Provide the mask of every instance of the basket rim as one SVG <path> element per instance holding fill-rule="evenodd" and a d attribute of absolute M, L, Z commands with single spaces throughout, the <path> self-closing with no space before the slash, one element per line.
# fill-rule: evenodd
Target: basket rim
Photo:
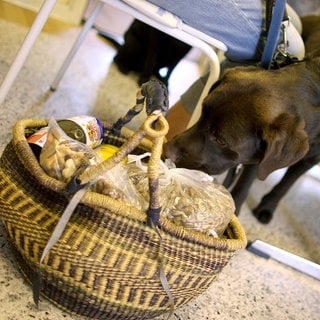
<path fill-rule="evenodd" d="M 180 226 L 176 225 L 168 219 L 162 216 L 160 217 L 159 226 L 160 229 L 182 240 L 186 240 L 193 243 L 207 247 L 220 248 L 223 250 L 227 250 L 233 251 L 245 248 L 247 244 L 247 240 L 245 232 L 238 218 L 234 214 L 226 230 L 229 238 L 216 238 L 197 231 L 190 230 Z M 47 175 L 40 165 L 28 144 L 25 134 L 26 129 L 39 128 L 48 125 L 48 119 L 35 119 L 29 118 L 18 120 L 13 127 L 13 136 L 12 140 L 14 149 L 27 170 L 31 171 L 32 173 L 42 185 L 56 192 L 63 192 L 67 184 Z M 146 223 L 147 216 L 146 212 L 135 207 L 122 203 L 117 200 L 105 195 L 90 191 L 87 191 L 80 202 L 85 205 L 115 211 L 115 207 L 117 213 L 129 219 L 136 220 L 141 223 Z M 121 131 L 121 136 L 128 140 L 132 132 L 129 128 L 125 128 L 123 136 Z M 150 140 L 147 139 L 143 146 L 150 147 Z"/>

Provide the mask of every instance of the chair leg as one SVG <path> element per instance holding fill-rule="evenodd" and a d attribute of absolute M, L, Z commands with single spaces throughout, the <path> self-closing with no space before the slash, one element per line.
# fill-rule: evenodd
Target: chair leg
<path fill-rule="evenodd" d="M 55 78 L 50 87 L 51 90 L 54 91 L 56 90 L 59 83 L 66 71 L 75 55 L 85 38 L 87 34 L 92 27 L 95 21 L 97 16 L 101 10 L 104 4 L 103 2 L 99 1 L 98 1 L 92 13 L 89 18 L 88 18 L 76 40 L 66 58 L 63 64 L 57 74 Z"/>
<path fill-rule="evenodd" d="M 209 58 L 209 66 L 210 72 L 204 88 L 202 92 L 188 124 L 186 128 L 189 128 L 195 124 L 200 117 L 202 108 L 202 104 L 203 100 L 207 95 L 212 85 L 219 79 L 220 73 L 220 62 L 218 57 L 214 49 L 205 43 L 203 45 L 208 47 L 209 48 L 203 47 L 198 47 L 205 52 L 206 56 L 210 57 Z"/>
<path fill-rule="evenodd" d="M 42 29 L 46 22 L 57 0 L 45 0 L 34 21 L 19 50 L 10 67 L 8 72 L 3 81 L 0 88 L 0 105 L 4 101 L 13 83 L 21 69 L 37 38 Z"/>

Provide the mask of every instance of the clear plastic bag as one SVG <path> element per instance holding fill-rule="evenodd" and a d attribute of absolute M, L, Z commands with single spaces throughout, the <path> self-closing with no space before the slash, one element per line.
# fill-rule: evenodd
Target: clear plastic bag
<path fill-rule="evenodd" d="M 229 192 L 221 185 L 210 176 L 200 171 L 181 168 L 176 168 L 171 161 L 160 162 L 160 170 L 159 185 L 160 189 L 159 196 L 162 207 L 162 214 L 176 224 L 184 227 L 188 229 L 196 230 L 215 237 L 222 237 L 225 230 L 230 221 L 235 210 L 234 202 Z M 147 165 L 140 160 L 148 154 L 141 156 L 129 156 L 128 173 L 131 180 L 137 189 L 148 202 L 149 197 L 147 173 Z"/>
<path fill-rule="evenodd" d="M 39 160 L 41 166 L 48 175 L 59 180 L 67 183 L 76 175 L 81 173 L 90 166 L 97 164 L 98 160 L 95 153 L 92 148 L 78 141 L 71 138 L 61 129 L 56 121 L 52 117 L 49 122 L 49 129 L 46 142 L 41 151 Z"/>
<path fill-rule="evenodd" d="M 91 185 L 91 190 L 111 197 L 128 205 L 131 205 L 139 209 L 147 209 L 148 204 L 138 191 L 136 189 L 133 184 L 129 178 L 126 166 L 127 165 L 123 163 L 119 163 L 114 167 L 104 174 L 100 176 L 96 182 Z"/>

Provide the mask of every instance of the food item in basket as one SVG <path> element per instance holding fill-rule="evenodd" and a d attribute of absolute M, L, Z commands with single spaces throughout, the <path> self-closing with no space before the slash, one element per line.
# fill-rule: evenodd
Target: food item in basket
<path fill-rule="evenodd" d="M 201 182 L 202 185 L 189 185 L 189 183 L 182 183 L 182 185 L 177 188 L 175 182 L 165 188 L 163 197 L 167 197 L 164 207 L 163 213 L 173 222 L 186 228 L 200 231 L 221 238 L 230 221 L 235 209 L 234 202 L 226 189 L 216 182 L 212 181 Z"/>
<path fill-rule="evenodd" d="M 115 154 L 117 152 L 119 148 L 113 145 L 107 144 L 101 144 L 99 147 L 95 148 L 95 151 L 100 158 L 101 160 L 105 160 L 109 158 Z M 124 164 L 127 160 L 127 158 L 126 157 L 123 161 Z"/>
<path fill-rule="evenodd" d="M 227 190 L 210 176 L 200 171 L 181 168 L 176 168 L 171 164 L 167 165 L 161 163 L 159 182 L 159 197 L 162 208 L 162 214 L 176 224 L 186 228 L 198 231 L 217 237 L 222 237 L 235 211 L 235 206 L 232 198 Z M 144 164 L 140 161 L 130 163 L 128 166 L 128 173 L 130 178 L 137 189 L 148 202 L 149 197 L 148 182 L 146 164 Z"/>
<path fill-rule="evenodd" d="M 130 204 L 130 200 L 126 194 L 121 189 L 116 187 L 106 179 L 100 178 L 91 186 L 91 191 L 99 193 L 105 195 L 109 196 L 112 198 L 128 204 Z"/>
<path fill-rule="evenodd" d="M 52 118 L 49 123 L 49 128 L 46 141 L 40 153 L 40 164 L 46 173 L 50 176 L 64 182 L 69 182 L 73 176 L 82 172 L 88 167 L 97 163 L 96 155 L 91 147 L 70 138 L 64 132 Z"/>
<path fill-rule="evenodd" d="M 106 172 L 101 174 L 95 183 L 90 187 L 91 191 L 106 195 L 123 203 L 128 205 L 133 206 L 139 209 L 147 209 L 147 203 L 141 195 L 136 189 L 130 180 L 127 171 L 126 166 L 123 162 L 118 164 Z"/>
<path fill-rule="evenodd" d="M 57 121 L 59 126 L 66 134 L 68 136 L 75 140 L 79 141 L 93 148 L 94 148 L 101 144 L 103 137 L 104 133 L 104 129 L 100 120 L 99 120 L 94 117 L 85 115 L 58 120 Z M 38 131 L 33 134 L 27 138 L 30 147 L 38 160 L 43 147 L 46 142 L 49 129 L 49 127 L 43 127 Z"/>
<path fill-rule="evenodd" d="M 103 144 L 96 148 L 95 150 L 99 157 L 103 160 L 105 160 L 109 158 L 115 154 L 117 152 L 118 148 L 118 147 L 111 145 L 107 144 Z"/>
<path fill-rule="evenodd" d="M 75 140 L 79 141 L 93 148 L 94 148 L 101 144 L 104 134 L 104 129 L 101 122 L 96 118 L 92 116 L 84 115 L 79 116 L 71 117 L 70 118 L 58 120 L 59 125 L 67 135 Z"/>

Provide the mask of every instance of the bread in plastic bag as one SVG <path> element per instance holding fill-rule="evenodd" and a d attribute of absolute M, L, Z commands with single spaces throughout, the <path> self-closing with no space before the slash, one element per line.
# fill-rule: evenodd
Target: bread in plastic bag
<path fill-rule="evenodd" d="M 111 197 L 128 205 L 134 206 L 139 209 L 146 209 L 148 205 L 145 200 L 141 195 L 136 189 L 132 182 L 129 178 L 127 171 L 126 164 L 120 163 L 100 176 L 96 182 L 91 186 L 91 191 L 97 192 Z"/>
<path fill-rule="evenodd" d="M 173 163 L 168 161 L 160 163 L 159 191 L 159 196 L 162 207 L 162 214 L 174 223 L 183 227 L 201 232 L 216 237 L 222 237 L 235 211 L 235 205 L 230 193 L 210 176 L 200 171 L 181 168 L 176 168 Z M 143 196 L 147 202 L 149 198 L 147 172 L 147 165 L 140 160 L 147 155 L 147 154 L 140 156 L 129 155 L 128 172 L 130 178 L 137 189 Z"/>

